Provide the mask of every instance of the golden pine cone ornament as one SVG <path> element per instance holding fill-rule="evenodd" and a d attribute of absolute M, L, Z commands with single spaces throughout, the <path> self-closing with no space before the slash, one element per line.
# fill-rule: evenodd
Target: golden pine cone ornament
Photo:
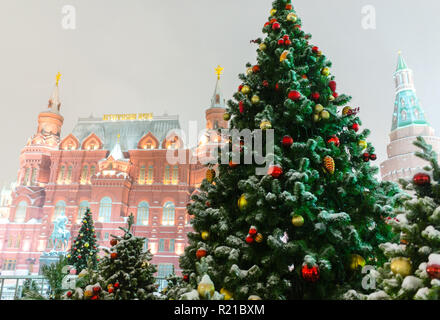
<path fill-rule="evenodd" d="M 329 156 L 325 156 L 323 162 L 324 168 L 325 168 L 327 172 L 333 175 L 335 171 L 335 163 L 333 158 Z"/>
<path fill-rule="evenodd" d="M 206 173 L 206 180 L 210 183 L 212 183 L 216 175 L 216 174 L 215 170 L 211 169 L 208 169 Z"/>

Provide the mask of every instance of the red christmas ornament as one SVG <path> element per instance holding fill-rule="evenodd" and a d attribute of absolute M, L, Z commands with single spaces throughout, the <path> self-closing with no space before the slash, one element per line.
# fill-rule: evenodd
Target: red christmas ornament
<path fill-rule="evenodd" d="M 355 131 L 356 132 L 358 132 L 359 128 L 359 124 L 358 123 L 354 123 L 351 127 L 351 129 Z"/>
<path fill-rule="evenodd" d="M 269 86 L 269 82 L 266 80 L 264 80 L 262 84 L 263 86 L 267 88 Z"/>
<path fill-rule="evenodd" d="M 377 159 L 377 155 L 375 154 L 371 154 L 370 156 L 370 160 L 375 161 Z"/>
<path fill-rule="evenodd" d="M 316 282 L 319 278 L 320 274 L 319 269 L 320 268 L 316 265 L 310 268 L 306 265 L 305 264 L 302 268 L 302 275 L 305 280 L 311 282 Z"/>
<path fill-rule="evenodd" d="M 238 87 L 238 92 L 242 92 L 241 91 L 244 85 L 243 84 Z"/>
<path fill-rule="evenodd" d="M 301 98 L 301 94 L 297 91 L 295 90 L 288 92 L 288 98 L 294 101 L 296 101 L 300 99 Z"/>
<path fill-rule="evenodd" d="M 260 66 L 259 65 L 254 65 L 256 66 L 253 66 L 252 70 L 255 74 L 256 73 L 260 71 Z"/>
<path fill-rule="evenodd" d="M 285 9 L 288 10 L 292 10 L 293 8 L 294 7 L 290 4 L 286 4 L 286 5 Z"/>
<path fill-rule="evenodd" d="M 211 206 L 211 203 L 208 201 L 206 201 L 205 204 L 208 208 L 209 207 Z"/>
<path fill-rule="evenodd" d="M 276 31 L 280 30 L 281 26 L 278 22 L 274 22 L 272 25 L 272 29 L 275 31 Z"/>
<path fill-rule="evenodd" d="M 333 92 L 337 91 L 336 90 L 337 85 L 335 81 L 334 82 L 333 80 L 329 82 L 329 86 L 332 91 Z"/>
<path fill-rule="evenodd" d="M 114 238 L 110 240 L 110 242 L 111 246 L 115 246 L 118 242 L 116 238 L 115 240 Z"/>
<path fill-rule="evenodd" d="M 338 93 L 334 92 L 333 93 L 333 97 L 336 98 L 338 97 Z"/>
<path fill-rule="evenodd" d="M 257 228 L 255 226 L 251 226 L 249 230 L 249 235 L 254 236 L 257 234 Z"/>
<path fill-rule="evenodd" d="M 289 39 L 289 34 L 288 36 L 287 34 L 283 36 L 284 41 L 285 40 Z"/>
<path fill-rule="evenodd" d="M 70 298 L 72 295 L 72 291 L 68 291 L 66 295 L 68 295 L 66 296 Z"/>
<path fill-rule="evenodd" d="M 119 282 L 117 282 L 114 284 L 114 288 L 119 288 L 120 285 Z"/>
<path fill-rule="evenodd" d="M 278 41 L 278 45 L 280 45 L 280 46 L 285 44 L 285 40 L 283 39 L 279 39 Z"/>
<path fill-rule="evenodd" d="M 268 170 L 268 175 L 270 175 L 274 178 L 276 179 L 280 177 L 282 175 L 283 171 L 281 167 L 282 166 L 276 165 L 272 165 L 274 166 L 270 166 Z"/>
<path fill-rule="evenodd" d="M 284 44 L 287 46 L 290 46 L 292 43 L 290 39 L 286 39 L 288 40 L 285 40 Z"/>
<path fill-rule="evenodd" d="M 363 157 L 364 162 L 369 162 L 370 158 L 370 154 L 369 153 L 365 153 L 364 152 Z"/>
<path fill-rule="evenodd" d="M 91 300 L 98 300 L 99 298 L 99 296 L 95 295 L 93 296 L 92 296 Z"/>
<path fill-rule="evenodd" d="M 246 243 L 250 244 L 254 242 L 254 238 L 252 236 L 248 235 L 245 240 L 246 242 Z"/>
<path fill-rule="evenodd" d="M 111 288 L 108 288 L 108 293 L 110 293 L 110 294 L 114 292 L 114 291 L 113 287 L 109 287 Z"/>
<path fill-rule="evenodd" d="M 239 103 L 239 109 L 240 113 L 244 113 L 244 103 L 245 102 L 241 101 Z"/>
<path fill-rule="evenodd" d="M 318 53 L 319 52 L 319 48 L 316 46 L 315 45 L 312 49 L 313 54 L 314 53 Z"/>
<path fill-rule="evenodd" d="M 269 21 L 268 23 L 267 21 L 264 25 L 264 27 L 266 27 L 270 25 Z"/>
<path fill-rule="evenodd" d="M 94 238 L 96 238 L 96 235 L 93 235 Z"/>
<path fill-rule="evenodd" d="M 196 255 L 197 259 L 201 259 L 201 258 L 206 256 L 207 252 L 206 249 L 202 248 L 201 248 L 196 251 Z"/>
<path fill-rule="evenodd" d="M 93 292 L 96 294 L 100 292 L 101 291 L 101 287 L 99 286 L 94 286 L 93 288 Z"/>
<path fill-rule="evenodd" d="M 430 184 L 430 176 L 424 173 L 417 173 L 413 178 L 413 183 L 418 186 L 424 186 Z"/>
<path fill-rule="evenodd" d="M 314 101 L 318 101 L 320 98 L 320 94 L 317 92 L 313 92 L 315 93 L 312 93 L 311 97 Z"/>
<path fill-rule="evenodd" d="M 189 282 L 189 276 L 187 275 L 185 275 L 184 274 L 183 279 L 185 282 Z"/>
<path fill-rule="evenodd" d="M 298 24 L 294 26 L 294 28 L 299 29 L 301 29 L 301 25 Z"/>
<path fill-rule="evenodd" d="M 294 142 L 293 138 L 287 135 L 282 138 L 282 143 L 283 147 L 287 147 L 286 148 L 291 146 Z"/>
<path fill-rule="evenodd" d="M 117 258 L 118 254 L 115 252 L 111 253 L 111 257 L 110 255 L 111 259 L 113 259 L 113 260 Z"/>
<path fill-rule="evenodd" d="M 341 146 L 340 145 L 340 141 L 338 137 L 334 135 L 335 136 L 333 136 L 327 140 L 328 145 L 329 144 L 332 143 L 337 147 Z"/>
<path fill-rule="evenodd" d="M 426 271 L 432 280 L 433 279 L 440 279 L 440 265 L 436 264 L 431 264 L 427 266 Z"/>

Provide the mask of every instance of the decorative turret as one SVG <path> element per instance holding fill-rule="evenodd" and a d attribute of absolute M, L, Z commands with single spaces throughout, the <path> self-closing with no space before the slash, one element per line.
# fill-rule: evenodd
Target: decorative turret
<path fill-rule="evenodd" d="M 394 73 L 394 77 L 396 88 L 396 94 L 392 126 L 392 131 L 396 130 L 396 129 L 412 125 L 428 125 L 423 111 L 419 103 L 416 93 L 414 82 L 413 74 L 412 70 L 408 68 L 406 63 L 400 51 L 399 53 L 398 62 L 396 72 Z"/>
<path fill-rule="evenodd" d="M 401 53 L 399 51 L 397 68 L 394 74 L 396 93 L 390 138 L 390 142 L 387 147 L 388 160 L 381 163 L 381 174 L 383 180 L 398 182 L 400 178 L 411 178 L 416 173 L 422 170 L 426 163 L 425 161 L 415 156 L 414 153 L 418 149 L 412 144 L 417 136 L 422 136 L 432 145 L 434 150 L 439 154 L 440 148 L 440 138 L 436 137 L 434 129 L 430 126 L 426 120 L 424 112 L 420 105 L 414 84 L 413 72 L 408 67 Z"/>
<path fill-rule="evenodd" d="M 211 105 L 206 111 L 206 126 L 208 130 L 216 129 L 227 128 L 228 124 L 223 118 L 225 111 L 225 100 L 222 93 L 220 83 L 221 76 L 223 72 L 224 68 L 219 66 L 215 69 L 217 76 L 217 80 L 213 96 L 211 100 Z"/>

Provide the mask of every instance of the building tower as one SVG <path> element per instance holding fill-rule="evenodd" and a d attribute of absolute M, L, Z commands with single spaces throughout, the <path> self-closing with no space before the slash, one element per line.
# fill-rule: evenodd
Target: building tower
<path fill-rule="evenodd" d="M 411 178 L 424 167 L 427 163 L 413 154 L 419 149 L 412 143 L 418 136 L 422 136 L 431 145 L 438 154 L 440 150 L 440 138 L 435 136 L 435 131 L 427 122 L 426 117 L 417 97 L 414 83 L 413 72 L 408 67 L 400 51 L 399 53 L 397 68 L 394 76 L 396 92 L 391 132 L 389 135 L 390 139 L 387 149 L 388 159 L 380 164 L 382 180 L 398 182 L 401 178 L 406 179 Z"/>
<path fill-rule="evenodd" d="M 222 91 L 221 92 L 220 79 L 224 68 L 219 66 L 215 69 L 217 76 L 217 80 L 214 93 L 212 98 L 210 107 L 206 111 L 206 128 L 209 130 L 225 128 L 228 128 L 228 122 L 224 120 L 223 116 L 225 112 L 225 100 Z"/>

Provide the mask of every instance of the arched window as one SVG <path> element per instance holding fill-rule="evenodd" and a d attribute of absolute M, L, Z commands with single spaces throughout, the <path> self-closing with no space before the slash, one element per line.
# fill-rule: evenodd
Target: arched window
<path fill-rule="evenodd" d="M 103 197 L 100 202 L 99 217 L 99 221 L 102 222 L 110 222 L 111 216 L 112 205 L 112 201 L 111 198 L 107 197 Z"/>
<path fill-rule="evenodd" d="M 145 166 L 141 166 L 139 174 L 139 184 L 145 184 L 146 167 Z"/>
<path fill-rule="evenodd" d="M 53 221 L 58 217 L 64 214 L 65 214 L 66 205 L 65 201 L 61 200 L 56 203 L 54 214 L 52 220 Z"/>
<path fill-rule="evenodd" d="M 137 225 L 148 225 L 149 219 L 149 206 L 147 202 L 143 201 L 138 205 L 137 214 Z"/>
<path fill-rule="evenodd" d="M 23 181 L 23 185 L 28 185 L 30 173 L 30 168 L 26 168 L 25 173 L 25 175 Z"/>
<path fill-rule="evenodd" d="M 170 167 L 168 164 L 165 168 L 164 179 L 164 184 L 169 184 L 171 183 L 170 178 Z"/>
<path fill-rule="evenodd" d="M 174 225 L 175 215 L 175 208 L 174 203 L 170 202 L 168 202 L 164 204 L 163 210 L 162 225 L 167 226 L 172 226 Z"/>
<path fill-rule="evenodd" d="M 147 180 L 147 184 L 151 184 L 153 183 L 154 175 L 154 169 L 152 165 L 150 165 L 148 169 Z"/>
<path fill-rule="evenodd" d="M 176 164 L 173 168 L 172 179 L 172 184 L 178 184 L 179 178 L 179 169 L 177 165 Z"/>
<path fill-rule="evenodd" d="M 27 206 L 28 206 L 26 201 L 21 201 L 16 208 L 15 216 L 15 220 L 13 220 L 17 223 L 21 223 L 25 222 L 26 216 Z"/>
<path fill-rule="evenodd" d="M 406 121 L 407 119 L 407 114 L 405 110 L 402 110 L 401 113 L 401 119 L 402 121 Z"/>
<path fill-rule="evenodd" d="M 96 171 L 96 168 L 93 164 L 90 169 L 89 183 L 91 183 L 91 178 L 95 175 Z"/>
<path fill-rule="evenodd" d="M 84 185 L 85 184 L 87 184 L 88 180 L 88 167 L 86 164 L 83 168 L 81 175 L 80 183 Z"/>
<path fill-rule="evenodd" d="M 66 184 L 70 184 L 72 179 L 72 174 L 73 168 L 74 167 L 70 166 L 69 165 L 66 179 Z"/>
<path fill-rule="evenodd" d="M 82 201 L 79 206 L 78 211 L 77 222 L 80 223 L 80 222 L 84 216 L 84 215 L 88 208 L 90 208 L 90 205 L 88 201 Z"/>
<path fill-rule="evenodd" d="M 418 110 L 419 109 L 414 109 L 414 115 L 416 119 L 419 119 L 420 118 L 420 114 Z"/>
<path fill-rule="evenodd" d="M 31 183 L 32 186 L 35 186 L 36 185 L 37 175 L 37 168 L 32 168 Z"/>
<path fill-rule="evenodd" d="M 58 177 L 58 184 L 62 184 L 64 182 L 65 172 L 65 166 L 63 166 L 65 165 L 61 166 Z"/>

